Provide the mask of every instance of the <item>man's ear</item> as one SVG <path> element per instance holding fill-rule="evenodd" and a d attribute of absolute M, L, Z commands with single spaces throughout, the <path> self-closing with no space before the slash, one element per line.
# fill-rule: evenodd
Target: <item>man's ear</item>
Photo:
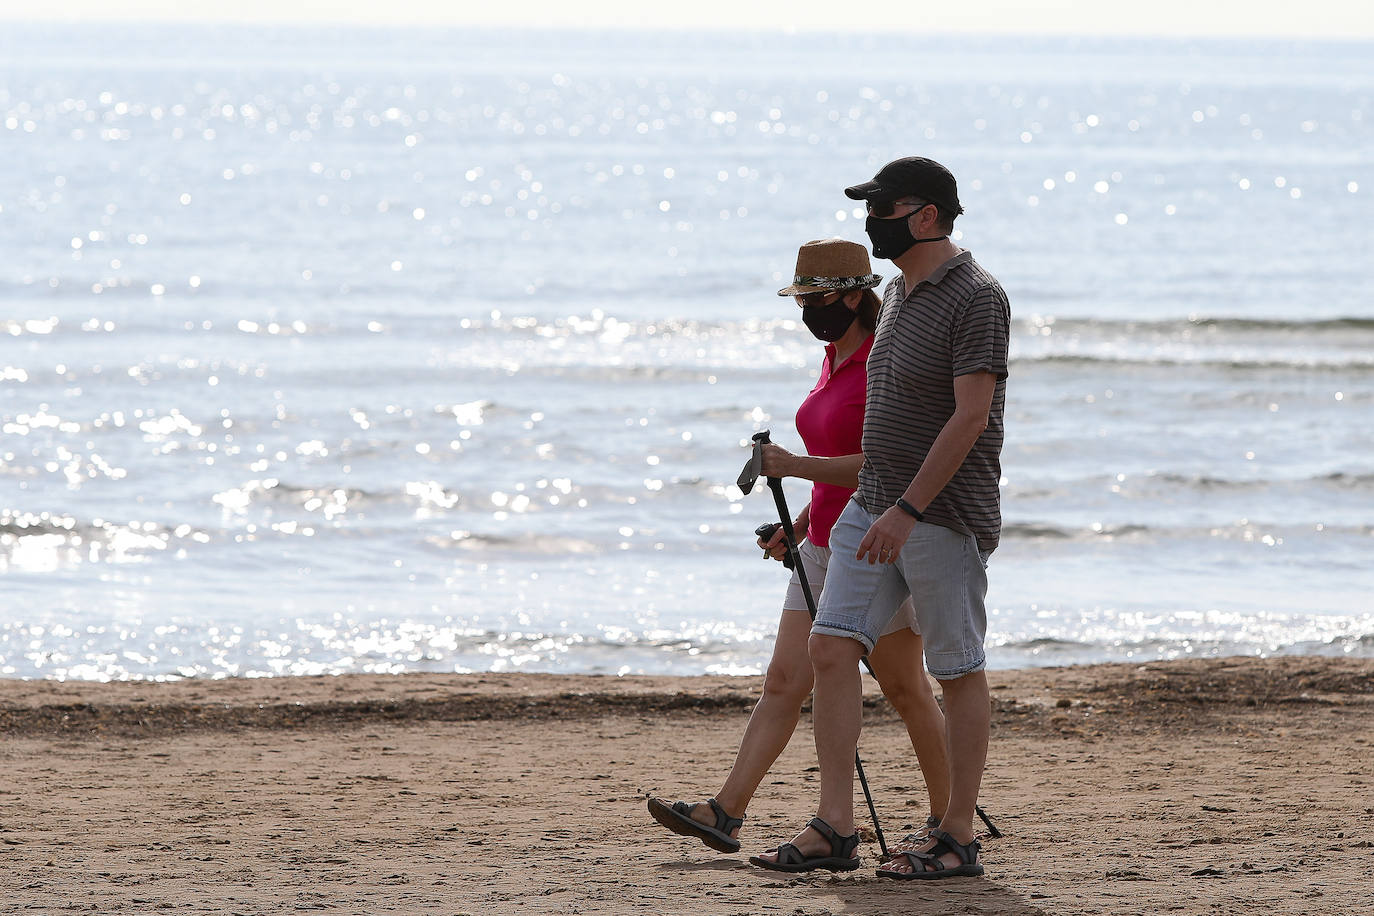
<path fill-rule="evenodd" d="M 918 222 L 911 232 L 919 238 L 919 233 L 923 231 L 923 225 L 926 219 L 927 212 L 931 209 L 931 205 L 928 204 L 912 214 Z M 932 218 L 931 228 L 934 228 L 935 222 L 939 220 L 938 208 L 935 208 L 935 214 Z"/>

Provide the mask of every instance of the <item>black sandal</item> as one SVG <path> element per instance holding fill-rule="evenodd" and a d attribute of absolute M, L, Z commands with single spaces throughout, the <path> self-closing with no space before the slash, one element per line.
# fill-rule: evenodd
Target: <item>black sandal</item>
<path fill-rule="evenodd" d="M 740 840 L 730 836 L 731 831 L 742 827 L 744 817 L 732 817 L 721 807 L 715 798 L 709 798 L 706 803 L 711 807 L 715 817 L 715 826 L 702 824 L 691 817 L 691 811 L 697 805 L 679 801 L 669 804 L 659 798 L 649 798 L 648 803 L 649 814 L 659 823 L 674 833 L 699 839 L 707 846 L 718 851 L 729 853 L 739 852 Z"/>
<path fill-rule="evenodd" d="M 933 880 L 964 876 L 973 877 L 984 875 L 984 867 L 978 860 L 982 845 L 975 839 L 966 844 L 959 844 L 949 833 L 934 827 L 929 833 L 929 837 L 937 842 L 930 850 L 923 852 L 903 852 L 894 854 L 891 861 L 895 861 L 900 856 L 906 857 L 913 870 L 909 872 L 899 872 L 881 868 L 877 870 L 877 876 L 902 880 Z M 939 857 L 952 852 L 960 859 L 960 865 L 946 866 Z"/>
<path fill-rule="evenodd" d="M 754 855 L 749 859 L 750 863 L 765 869 L 784 872 L 806 872 L 824 868 L 833 871 L 851 871 L 860 867 L 860 859 L 855 853 L 859 844 L 859 836 L 857 832 L 843 838 L 825 821 L 816 816 L 807 825 L 830 843 L 830 852 L 829 856 L 808 856 L 792 843 L 786 843 L 765 851 L 765 853 L 774 853 L 776 858 L 770 861 Z"/>
<path fill-rule="evenodd" d="M 931 830 L 939 827 L 942 819 L 931 814 L 926 820 L 922 828 L 905 836 L 895 844 L 890 852 L 882 861 L 886 862 L 897 856 L 909 851 L 913 852 L 927 841 Z"/>

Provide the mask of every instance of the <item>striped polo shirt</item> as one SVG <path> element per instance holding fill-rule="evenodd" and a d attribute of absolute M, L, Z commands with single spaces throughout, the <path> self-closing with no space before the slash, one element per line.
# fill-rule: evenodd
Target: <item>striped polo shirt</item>
<path fill-rule="evenodd" d="M 976 262 L 969 251 L 961 250 L 908 293 L 900 272 L 885 288 L 882 308 L 867 365 L 867 390 L 862 442 L 864 458 L 856 498 L 869 513 L 879 515 L 894 505 L 914 478 L 934 442 L 955 411 L 954 378 L 977 372 L 991 372 L 998 378 L 987 426 L 951 480 L 924 511 L 926 521 L 976 536 L 980 551 L 992 551 L 998 544 L 1001 526 L 999 483 L 1009 339 L 1010 310 L 1008 298 L 997 280 Z"/>

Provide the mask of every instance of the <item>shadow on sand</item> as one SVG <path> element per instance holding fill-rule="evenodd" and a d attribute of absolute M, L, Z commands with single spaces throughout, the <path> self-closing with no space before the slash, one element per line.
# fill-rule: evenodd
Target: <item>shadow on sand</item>
<path fill-rule="evenodd" d="M 933 881 L 910 880 L 902 881 L 874 877 L 863 882 L 847 883 L 836 891 L 845 906 L 845 912 L 859 914 L 910 914 L 916 916 L 945 916 L 961 913 L 975 913 L 981 916 L 1050 916 L 1049 912 L 1031 904 L 1019 893 L 986 878 L 962 878 Z"/>
<path fill-rule="evenodd" d="M 659 863 L 656 867 L 661 870 L 677 872 L 697 872 L 720 871 L 750 872 L 756 870 L 737 858 L 726 858 L 722 857 L 708 861 L 691 861 L 687 860 Z"/>
<path fill-rule="evenodd" d="M 1051 916 L 1050 912 L 1032 904 L 1019 893 L 986 878 L 962 878 L 933 881 L 884 879 L 875 876 L 872 867 L 847 875 L 833 875 L 825 871 L 803 875 L 788 875 L 754 868 L 735 858 L 720 857 L 709 861 L 676 861 L 659 863 L 656 867 L 661 871 L 681 873 L 732 872 L 747 882 L 758 881 L 760 889 L 784 886 L 794 895 L 814 895 L 818 904 L 829 902 L 828 912 L 836 898 L 843 903 L 843 912 L 879 916 L 946 916 L 950 914 L 975 913 L 981 916 Z M 804 908 L 798 912 L 812 912 Z"/>

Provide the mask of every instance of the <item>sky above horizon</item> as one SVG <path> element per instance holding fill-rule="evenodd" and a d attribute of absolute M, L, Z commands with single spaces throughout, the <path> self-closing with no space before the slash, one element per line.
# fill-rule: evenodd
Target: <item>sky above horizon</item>
<path fill-rule="evenodd" d="M 527 0 L 519 5 L 443 0 L 235 0 L 230 4 L 187 3 L 183 0 L 54 0 L 36 5 L 29 0 L 0 0 L 0 19 L 40 21 L 99 21 L 130 22 L 152 20 L 207 22 L 462 26 L 504 26 L 730 30 L 791 29 L 809 31 L 1176 36 L 1219 37 L 1374 38 L 1374 4 L 1334 0 L 1309 0 L 1300 6 L 1276 0 L 1198 2 L 1194 0 L 1158 0 L 1148 3 L 1104 3 L 1099 0 L 1044 0 L 1030 5 L 1021 0 L 964 0 L 957 4 L 916 5 L 908 0 L 879 0 L 861 5 L 801 4 L 779 0 L 700 0 L 675 6 L 620 0 L 587 0 L 575 5 L 557 0 Z"/>

